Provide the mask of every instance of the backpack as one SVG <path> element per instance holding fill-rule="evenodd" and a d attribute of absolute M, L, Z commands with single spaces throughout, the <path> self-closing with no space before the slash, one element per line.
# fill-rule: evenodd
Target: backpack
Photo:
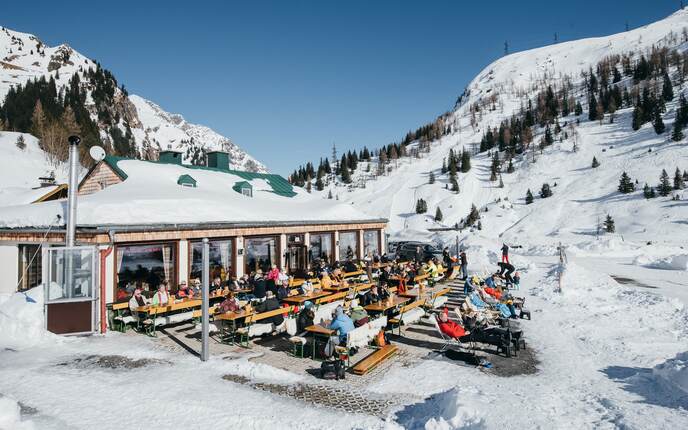
<path fill-rule="evenodd" d="M 324 361 L 321 363 L 320 374 L 320 379 L 332 379 L 334 380 L 345 379 L 345 366 L 342 360 L 337 359 L 332 361 Z"/>

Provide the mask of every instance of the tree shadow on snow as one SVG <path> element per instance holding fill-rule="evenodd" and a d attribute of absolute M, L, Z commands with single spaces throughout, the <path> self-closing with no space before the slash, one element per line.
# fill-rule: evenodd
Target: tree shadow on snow
<path fill-rule="evenodd" d="M 684 409 L 688 410 L 688 396 L 679 389 L 670 387 L 655 376 L 651 368 L 643 368 L 619 366 L 611 366 L 602 370 L 602 373 L 615 382 L 619 383 L 625 391 L 635 394 L 643 398 L 636 402 L 676 409 Z"/>

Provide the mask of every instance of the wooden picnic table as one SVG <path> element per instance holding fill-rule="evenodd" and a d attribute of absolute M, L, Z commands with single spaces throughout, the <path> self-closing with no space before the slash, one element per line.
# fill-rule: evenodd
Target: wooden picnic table
<path fill-rule="evenodd" d="M 168 312 L 178 310 L 188 309 L 201 306 L 203 302 L 199 299 L 182 299 L 178 302 L 174 301 L 169 303 L 165 305 L 159 305 L 155 306 L 151 305 L 142 306 L 135 309 L 136 312 L 141 312 L 146 313 L 150 315 L 154 315 Z"/>
<path fill-rule="evenodd" d="M 243 309 L 239 311 L 231 311 L 224 313 L 217 314 L 213 317 L 217 320 L 233 321 L 247 317 L 256 313 L 253 311 L 248 312 Z"/>
<path fill-rule="evenodd" d="M 410 300 L 410 297 L 402 297 L 394 295 L 391 300 L 385 300 L 365 306 L 365 310 L 373 312 L 385 312 L 390 309 L 394 308 Z"/>
<path fill-rule="evenodd" d="M 327 340 L 325 341 L 329 341 L 329 338 L 337 332 L 327 328 L 320 325 L 313 325 L 305 327 L 305 331 L 313 335 L 312 359 L 314 360 L 316 359 L 317 343 L 317 338 L 322 338 Z"/>
<path fill-rule="evenodd" d="M 334 291 L 336 292 L 341 291 L 348 290 L 350 289 L 350 285 L 344 285 L 340 284 L 336 285 L 334 284 L 327 287 L 323 287 L 324 290 L 329 291 Z"/>
<path fill-rule="evenodd" d="M 404 293 L 399 293 L 400 297 L 401 296 L 412 298 L 439 296 L 445 295 L 449 293 L 451 289 L 447 287 L 445 288 L 433 287 L 435 288 L 427 288 L 427 287 L 423 289 L 422 294 L 419 288 L 415 288 L 411 290 L 408 290 Z"/>
<path fill-rule="evenodd" d="M 314 291 L 313 293 L 305 295 L 296 295 L 287 297 L 281 300 L 284 302 L 295 304 L 301 304 L 307 301 L 312 301 L 318 298 L 324 297 L 333 293 L 330 291 Z"/>

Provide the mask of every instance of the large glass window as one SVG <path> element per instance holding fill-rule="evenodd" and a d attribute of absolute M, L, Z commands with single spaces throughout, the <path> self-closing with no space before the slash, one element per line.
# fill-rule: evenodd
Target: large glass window
<path fill-rule="evenodd" d="M 333 235 L 329 232 L 324 234 L 311 234 L 309 244 L 309 260 L 312 262 L 321 260 L 328 264 L 332 263 L 333 259 Z"/>
<path fill-rule="evenodd" d="M 176 289 L 176 259 L 175 255 L 176 247 L 174 243 L 161 243 L 157 244 L 116 246 L 116 267 L 118 279 L 117 285 L 119 289 L 117 297 L 120 297 L 123 289 L 129 294 L 138 286 L 142 287 L 144 291 L 154 291 L 163 281 L 168 280 L 171 289 Z"/>
<path fill-rule="evenodd" d="M 379 230 L 364 230 L 363 238 L 364 256 L 373 256 L 380 253 L 380 234 Z"/>
<path fill-rule="evenodd" d="M 20 282 L 18 287 L 19 291 L 27 290 L 36 286 L 42 282 L 42 260 L 41 245 L 18 245 L 19 262 L 18 266 L 19 270 L 19 278 Z"/>
<path fill-rule="evenodd" d="M 277 237 L 272 236 L 270 237 L 247 238 L 244 240 L 245 256 L 245 262 L 246 268 L 245 273 L 255 272 L 258 268 L 264 272 L 268 272 L 273 264 L 277 264 L 278 260 L 278 252 L 277 247 L 278 241 Z"/>
<path fill-rule="evenodd" d="M 233 259 L 233 239 L 225 239 L 221 240 L 209 240 L 209 258 L 210 280 L 219 277 L 222 281 L 226 281 L 234 274 Z M 202 279 L 202 267 L 203 261 L 202 257 L 203 249 L 203 242 L 191 242 L 191 256 L 190 279 Z"/>
<path fill-rule="evenodd" d="M 353 260 L 358 259 L 358 232 L 339 232 L 339 257 L 340 261 Z"/>

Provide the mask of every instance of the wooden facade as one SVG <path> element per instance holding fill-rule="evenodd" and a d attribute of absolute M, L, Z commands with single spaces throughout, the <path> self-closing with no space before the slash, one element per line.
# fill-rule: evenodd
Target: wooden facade
<path fill-rule="evenodd" d="M 79 186 L 79 195 L 86 195 L 95 193 L 111 185 L 120 183 L 124 180 L 106 163 L 100 162 L 88 173 Z"/>

